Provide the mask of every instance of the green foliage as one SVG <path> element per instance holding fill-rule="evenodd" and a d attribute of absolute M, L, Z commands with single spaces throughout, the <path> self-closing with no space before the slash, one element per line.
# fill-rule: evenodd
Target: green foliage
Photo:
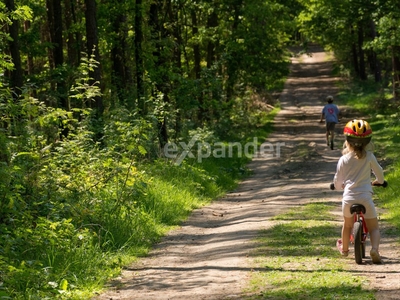
<path fill-rule="evenodd" d="M 306 42 L 316 42 L 324 48 L 333 52 L 343 74 L 347 76 L 365 80 L 370 76 L 385 86 L 393 89 L 393 94 L 397 97 L 397 61 L 400 54 L 400 33 L 399 29 L 400 11 L 395 1 L 363 1 L 365 2 L 343 0 L 337 1 L 326 0 L 322 1 L 306 0 L 299 0 L 303 7 L 296 19 L 302 38 Z"/>
<path fill-rule="evenodd" d="M 118 107 L 111 111 L 108 117 L 107 123 L 104 128 L 104 136 L 102 142 L 108 146 L 117 155 L 122 157 L 141 158 L 153 158 L 157 156 L 159 151 L 158 152 L 156 129 L 157 120 L 153 115 L 146 119 L 139 117 L 137 113 L 133 113 L 123 107 Z"/>
<path fill-rule="evenodd" d="M 144 255 L 163 234 L 184 220 L 193 209 L 208 203 L 236 185 L 238 180 L 247 174 L 245 166 L 249 158 L 236 156 L 217 159 L 206 159 L 201 163 L 190 158 L 177 165 L 163 157 L 157 145 L 156 127 L 159 121 L 158 112 L 143 118 L 123 107 L 116 107 L 107 114 L 101 140 L 96 140 L 93 130 L 93 112 L 89 109 L 73 109 L 69 111 L 51 107 L 28 95 L 26 90 L 17 104 L 13 101 L 2 101 L 1 107 L 7 126 L 0 131 L 1 162 L 0 167 L 0 266 L 1 296 L 17 299 L 88 299 L 92 291 L 100 288 L 107 280 L 120 272 L 122 267 L 139 256 Z M 263 139 L 270 130 L 272 116 L 265 107 L 251 106 L 249 97 L 244 105 L 235 106 L 238 111 L 245 110 L 241 118 L 233 119 L 232 124 L 245 123 L 240 132 L 235 129 L 237 140 L 241 142 L 255 135 Z M 214 130 L 205 127 L 188 131 L 188 137 L 196 135 L 200 141 L 216 142 L 220 139 Z M 84 84 L 88 73 L 82 73 L 81 79 L 76 78 L 79 88 L 73 90 L 76 99 L 89 100 L 92 87 Z M 66 127 L 69 131 L 67 136 L 61 134 Z"/>
<path fill-rule="evenodd" d="M 90 72 L 99 67 L 99 62 L 96 61 L 93 54 L 88 58 L 86 53 L 82 53 L 81 62 L 76 72 L 77 74 L 75 82 L 70 89 L 70 98 L 78 100 L 79 103 L 83 103 L 85 107 L 91 107 L 90 102 L 89 105 L 86 102 L 95 100 L 94 98 L 101 96 L 101 91 L 99 86 L 100 82 L 91 83 L 92 78 L 90 76 Z"/>
<path fill-rule="evenodd" d="M 8 11 L 4 2 L 0 2 L 0 20 L 3 25 L 1 26 L 9 25 L 16 21 L 23 20 L 27 20 L 31 19 L 31 11 L 28 6 L 19 6 L 16 10 L 12 11 Z M 3 51 L 5 50 L 10 39 L 9 35 L 4 29 L 0 33 L 0 71 L 7 70 L 11 70 L 14 68 L 14 64 L 12 60 L 8 51 Z M 7 90 L 3 90 L 4 86 L 4 74 L 1 74 L 0 79 L 0 88 L 2 91 L 0 94 L 3 94 L 3 92 L 7 92 Z"/>
<path fill-rule="evenodd" d="M 374 190 L 377 195 L 375 200 L 379 206 L 385 209 L 383 213 L 380 217 L 385 220 L 394 225 L 397 230 L 400 230 L 400 213 L 399 206 L 400 200 L 396 188 L 400 180 L 400 175 L 399 171 L 400 161 L 397 149 L 400 144 L 400 122 L 399 113 L 386 115 L 375 115 L 371 120 L 371 125 L 374 131 L 374 146 L 380 162 L 384 169 L 386 179 L 388 183 L 388 187 L 384 189 L 380 188 Z"/>
<path fill-rule="evenodd" d="M 345 82 L 340 86 L 341 90 L 339 93 L 340 103 L 357 109 L 361 113 L 372 114 L 374 117 L 379 114 L 392 114 L 398 110 L 395 103 L 391 99 L 390 92 L 384 88 L 382 84 L 373 82 L 372 78 L 365 81 L 358 81 L 354 80 L 350 82 Z"/>
<path fill-rule="evenodd" d="M 289 55 L 284 51 L 289 41 L 291 31 L 294 27 L 293 22 L 288 15 L 289 8 L 283 5 L 273 1 L 264 2 L 254 1 L 250 1 L 241 12 L 242 14 L 237 30 L 232 30 L 232 39 L 227 41 L 225 58 L 229 65 L 234 65 L 234 69 L 238 71 L 236 75 L 240 85 L 249 86 L 257 91 L 263 91 L 275 83 L 275 81 L 287 75 L 289 61 L 285 58 Z M 274 20 L 274 22 L 269 22 L 269 20 Z"/>
<path fill-rule="evenodd" d="M 400 46 L 400 30 L 398 25 L 400 18 L 400 11 L 391 11 L 381 17 L 377 21 L 377 30 L 378 36 L 373 40 L 366 44 L 366 49 L 372 49 L 378 53 L 384 58 L 390 58 L 393 53 L 393 47 Z"/>
<path fill-rule="evenodd" d="M 394 101 L 390 90 L 384 87 L 384 84 L 373 82 L 372 78 L 364 81 L 358 81 L 354 80 L 341 87 L 340 97 L 344 104 L 356 109 L 363 113 L 368 115 L 373 118 L 378 116 L 395 114 L 399 110 L 399 105 Z"/>

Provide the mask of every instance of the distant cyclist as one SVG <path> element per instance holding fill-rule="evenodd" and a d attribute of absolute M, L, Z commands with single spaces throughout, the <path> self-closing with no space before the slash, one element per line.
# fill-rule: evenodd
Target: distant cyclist
<path fill-rule="evenodd" d="M 338 107 L 334 104 L 333 103 L 333 96 L 328 95 L 326 99 L 328 103 L 324 107 L 321 114 L 320 123 L 324 122 L 323 121 L 323 118 L 325 118 L 326 128 L 326 141 L 328 146 L 333 150 L 334 146 L 334 134 L 335 126 L 339 121 L 339 114 L 340 112 Z"/>
<path fill-rule="evenodd" d="M 382 169 L 373 153 L 367 149 L 369 149 L 372 132 L 370 125 L 365 120 L 352 120 L 345 125 L 344 134 L 346 138 L 345 147 L 343 151 L 343 155 L 338 161 L 336 173 L 334 177 L 334 184 L 336 189 L 343 189 L 342 210 L 344 220 L 341 238 L 337 242 L 338 249 L 343 256 L 347 256 L 349 251 L 349 242 L 354 220 L 350 210 L 351 204 L 361 204 L 366 208 L 365 219 L 370 236 L 371 248 L 370 255 L 373 263 L 382 263 L 379 252 L 380 234 L 376 210 L 374 204 L 372 197 L 371 170 L 376 177 L 372 184 L 382 184 L 384 181 L 384 175 Z"/>

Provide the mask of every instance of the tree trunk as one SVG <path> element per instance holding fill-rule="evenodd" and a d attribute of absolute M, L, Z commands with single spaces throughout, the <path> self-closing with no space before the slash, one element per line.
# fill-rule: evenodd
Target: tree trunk
<path fill-rule="evenodd" d="M 210 40 L 208 43 L 207 48 L 207 68 L 209 69 L 211 68 L 213 63 L 215 60 L 215 52 L 216 44 L 214 41 Z M 216 12 L 214 10 L 209 16 L 207 22 L 207 27 L 212 29 L 218 27 L 218 16 Z"/>
<path fill-rule="evenodd" d="M 46 25 L 47 25 L 43 30 L 43 39 L 46 44 L 51 44 L 54 40 L 54 34 L 53 27 L 54 29 L 53 14 L 53 2 L 50 0 L 46 0 L 47 23 Z M 46 47 L 47 53 L 48 64 L 49 72 L 52 73 L 55 67 L 54 58 L 54 52 L 51 47 Z M 56 102 L 53 102 L 53 98 L 47 97 L 46 98 L 45 102 L 47 106 L 56 107 L 58 106 Z M 54 81 L 50 79 L 49 85 L 50 83 L 50 90 L 54 92 L 56 89 L 56 85 Z"/>
<path fill-rule="evenodd" d="M 376 82 L 381 82 L 382 80 L 382 69 L 381 64 L 378 58 L 377 57 L 376 52 L 373 51 L 371 57 L 372 55 L 372 64 L 375 81 Z M 373 40 L 377 37 L 376 28 L 375 22 L 372 20 L 370 20 L 371 33 L 371 37 Z"/>
<path fill-rule="evenodd" d="M 178 7 L 174 10 L 172 6 L 171 4 L 169 12 L 170 20 L 173 25 L 173 36 L 175 41 L 174 54 L 174 58 L 175 64 L 177 69 L 180 70 L 182 69 L 182 62 L 181 58 L 182 54 L 182 49 L 181 49 L 183 42 L 181 34 L 180 26 L 179 21 L 179 7 Z"/>
<path fill-rule="evenodd" d="M 353 63 L 352 61 L 353 65 L 354 71 L 357 76 L 359 76 L 359 65 L 357 49 L 356 44 L 353 42 L 351 46 L 352 57 Z M 355 36 L 353 27 L 351 27 L 351 30 L 350 30 L 352 38 L 352 41 L 354 41 L 355 37 L 353 36 Z"/>
<path fill-rule="evenodd" d="M 31 76 L 32 75 L 34 74 L 34 66 L 33 57 L 29 52 L 27 55 L 27 74 Z M 25 22 L 24 20 L 24 31 L 26 34 L 29 30 L 31 25 L 30 21 L 26 20 Z"/>
<path fill-rule="evenodd" d="M 34 75 L 34 60 L 32 55 L 28 50 L 27 57 L 27 63 L 26 68 L 27 66 L 27 72 L 28 76 L 30 76 Z M 31 22 L 27 20 L 25 20 L 24 23 L 24 31 L 26 34 L 29 30 L 31 26 Z M 29 92 L 31 97 L 37 98 L 37 90 L 35 89 L 30 89 Z"/>
<path fill-rule="evenodd" d="M 54 16 L 53 12 L 54 10 L 53 5 L 53 1 L 51 0 L 46 0 L 46 4 L 48 31 L 48 40 L 50 43 L 54 43 Z M 54 51 L 51 46 L 51 48 L 48 48 L 48 54 L 49 64 L 50 70 L 53 70 L 55 66 L 54 57 Z"/>
<path fill-rule="evenodd" d="M 152 4 L 150 8 L 150 26 L 152 33 L 152 37 L 155 42 L 155 48 L 153 54 L 156 58 L 153 72 L 152 80 L 155 85 L 157 90 L 163 93 L 163 101 L 167 103 L 170 101 L 169 96 L 170 91 L 168 84 L 169 80 L 168 75 L 166 69 L 167 60 L 162 50 L 163 49 L 162 40 L 167 38 L 167 32 L 163 25 L 164 22 L 159 20 L 159 8 L 163 8 L 163 1 L 159 1 Z M 163 149 L 168 140 L 167 120 L 165 116 L 160 120 L 158 122 L 158 136 L 160 148 Z M 166 1 L 166 6 L 171 5 L 171 1 Z M 156 93 L 152 96 L 157 97 Z"/>
<path fill-rule="evenodd" d="M 85 0 L 86 10 L 85 9 L 86 27 L 87 49 L 89 56 L 92 56 L 96 61 L 100 63 L 100 57 L 98 46 L 97 18 L 96 13 L 97 15 L 96 0 Z M 101 68 L 100 64 L 90 73 L 91 80 L 91 84 L 96 84 L 96 82 L 101 86 Z M 103 113 L 103 104 L 101 95 L 100 96 L 95 97 L 94 107 L 97 109 L 97 114 L 100 115 Z"/>
<path fill-rule="evenodd" d="M 197 82 L 197 86 L 201 87 L 201 59 L 200 46 L 198 42 L 196 41 L 193 46 L 194 62 L 193 70 L 194 76 Z M 206 108 L 204 102 L 204 98 L 202 92 L 202 90 L 199 90 L 196 96 L 197 96 L 198 101 L 199 105 L 199 109 L 198 120 L 200 124 L 202 124 L 206 116 Z M 197 15 L 195 10 L 194 9 L 191 11 L 192 29 L 193 37 L 197 37 L 195 36 L 199 34 L 198 26 Z"/>
<path fill-rule="evenodd" d="M 193 46 L 194 60 L 194 66 L 193 70 L 194 72 L 194 76 L 196 79 L 200 79 L 201 69 L 201 60 L 200 47 L 198 43 L 199 42 L 195 42 Z M 199 30 L 198 29 L 197 17 L 195 9 L 191 11 L 192 29 L 192 33 L 195 38 L 197 34 L 198 35 Z"/>
<path fill-rule="evenodd" d="M 56 107 L 61 107 L 69 111 L 69 104 L 67 95 L 64 75 L 62 71 L 62 67 L 64 62 L 63 56 L 62 17 L 62 13 L 61 4 L 60 0 L 47 0 L 46 3 L 48 23 L 48 27 L 50 38 L 50 42 L 52 46 L 49 53 L 49 61 L 50 69 L 54 69 L 59 68 L 61 76 L 58 76 L 57 80 L 53 80 L 52 88 L 58 92 L 59 103 L 53 103 L 52 105 Z"/>
<path fill-rule="evenodd" d="M 61 75 L 57 83 L 57 90 L 60 100 L 61 107 L 66 110 L 70 110 L 67 94 L 67 90 L 65 80 L 65 73 L 63 70 L 64 59 L 63 56 L 63 32 L 61 0 L 53 0 L 53 12 L 54 20 L 53 18 L 54 30 L 54 34 L 53 47 L 55 68 L 60 68 L 61 72 L 60 73 Z"/>
<path fill-rule="evenodd" d="M 227 77 L 226 88 L 226 101 L 230 101 L 233 95 L 234 91 L 234 86 L 236 82 L 237 75 L 236 74 L 238 67 L 238 63 L 239 59 L 238 54 L 234 49 L 230 54 L 230 58 L 227 63 L 226 70 Z M 236 39 L 236 32 L 238 27 L 240 23 L 241 8 L 243 0 L 239 0 L 233 8 L 233 15 L 232 34 L 231 39 Z"/>
<path fill-rule="evenodd" d="M 23 72 L 20 54 L 19 43 L 19 23 L 17 20 L 13 19 L 11 24 L 8 27 L 8 31 L 11 39 L 8 40 L 8 46 L 11 57 L 14 67 L 10 72 L 10 86 L 13 91 L 13 97 L 15 101 L 18 99 L 22 92 L 23 80 Z M 15 5 L 14 0 L 5 0 L 5 4 L 9 12 L 15 12 Z"/>
<path fill-rule="evenodd" d="M 208 72 L 212 72 L 212 76 L 216 76 L 217 72 L 213 66 L 216 60 L 217 60 L 216 56 L 217 40 L 213 36 L 209 42 L 208 40 L 207 49 L 207 60 L 206 58 Z M 215 34 L 215 30 L 218 26 L 218 16 L 216 10 L 216 6 L 208 17 L 207 22 L 207 26 L 208 30 Z M 213 82 L 208 82 L 208 86 L 209 91 L 208 96 L 211 99 L 211 103 L 215 103 L 214 99 L 221 99 L 218 90 Z M 219 119 L 221 115 L 220 110 L 215 104 L 208 108 L 208 115 L 213 114 L 213 118 Z"/>
<path fill-rule="evenodd" d="M 78 66 L 80 61 L 80 46 L 79 42 L 81 42 L 77 38 L 76 34 L 74 34 L 73 25 L 77 24 L 75 13 L 75 7 L 73 1 L 69 0 L 65 0 L 65 18 L 66 28 L 68 36 L 67 37 L 67 48 L 68 64 L 72 66 Z"/>
<path fill-rule="evenodd" d="M 400 57 L 399 59 L 400 53 L 400 47 L 398 46 L 393 46 L 392 49 L 392 63 L 393 79 L 392 83 L 393 87 L 393 95 L 394 101 L 395 101 L 399 100 L 400 92 Z"/>
<path fill-rule="evenodd" d="M 114 89 L 116 89 L 116 94 L 120 102 L 122 102 L 127 94 L 127 89 L 126 60 L 125 54 L 126 44 L 126 31 L 125 29 L 126 17 L 124 13 L 120 13 L 113 19 L 113 31 L 118 35 L 114 40 L 114 44 L 111 50 L 112 66 L 112 74 L 111 81 Z M 136 29 L 135 32 L 137 34 Z"/>
<path fill-rule="evenodd" d="M 365 64 L 365 57 L 363 47 L 364 37 L 364 33 L 363 28 L 361 24 L 359 24 L 358 29 L 358 43 L 359 63 L 359 67 L 360 67 L 359 71 L 360 79 L 362 80 L 366 80 L 367 78 Z"/>
<path fill-rule="evenodd" d="M 135 30 L 135 38 L 134 42 L 135 46 L 136 73 L 136 78 L 137 100 L 137 104 L 140 114 L 145 114 L 146 110 L 144 98 L 144 77 L 143 54 L 142 46 L 143 38 L 143 32 L 142 28 L 143 24 L 143 13 L 142 0 L 136 0 L 135 23 L 134 22 Z M 158 17 L 151 14 L 156 14 L 158 13 L 151 10 L 155 8 L 151 6 L 150 11 L 150 19 Z"/>
<path fill-rule="evenodd" d="M 62 14 L 61 1 L 59 0 L 52 0 L 53 2 L 53 23 L 54 27 L 52 28 L 53 32 L 53 41 L 52 39 L 53 45 L 54 59 L 55 65 L 56 67 L 60 66 L 64 63 L 63 54 L 63 38 L 62 34 L 63 32 L 62 23 L 63 17 L 62 19 Z"/>
<path fill-rule="evenodd" d="M 182 76 L 182 50 L 183 40 L 181 34 L 181 29 L 179 21 L 179 12 L 182 8 L 175 4 L 175 6 L 171 5 L 170 4 L 168 12 L 170 21 L 172 25 L 173 30 L 172 31 L 173 37 L 175 41 L 174 46 L 174 64 L 177 71 Z M 176 101 L 174 102 L 176 114 L 174 124 L 174 138 L 177 139 L 181 132 L 182 128 L 182 111 L 180 105 Z"/>

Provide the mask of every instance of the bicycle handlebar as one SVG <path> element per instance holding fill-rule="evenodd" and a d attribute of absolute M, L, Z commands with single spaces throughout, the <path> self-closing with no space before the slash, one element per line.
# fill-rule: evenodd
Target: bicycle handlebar
<path fill-rule="evenodd" d="M 385 179 L 384 182 L 381 184 L 378 183 L 374 184 L 371 185 L 375 186 L 380 186 L 386 188 L 388 185 L 387 181 Z M 330 183 L 330 188 L 331 190 L 335 190 L 335 186 L 334 183 Z"/>
<path fill-rule="evenodd" d="M 385 179 L 384 182 L 381 184 L 377 183 L 372 185 L 375 186 L 380 186 L 386 188 L 388 185 L 387 181 Z"/>

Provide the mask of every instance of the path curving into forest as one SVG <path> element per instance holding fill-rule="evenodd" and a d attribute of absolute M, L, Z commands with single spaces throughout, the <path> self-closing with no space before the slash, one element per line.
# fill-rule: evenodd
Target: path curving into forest
<path fill-rule="evenodd" d="M 290 208 L 321 198 L 339 203 L 336 212 L 340 221 L 340 192 L 327 193 L 328 185 L 332 179 L 340 153 L 339 149 L 331 150 L 326 146 L 323 124 L 319 124 L 320 113 L 327 95 L 335 95 L 338 91 L 335 85 L 338 79 L 331 76 L 332 66 L 321 49 L 314 47 L 311 51 L 311 56 L 304 55 L 293 59 L 291 74 L 280 97 L 282 109 L 275 119 L 275 132 L 266 140 L 273 145 L 281 144 L 279 156 L 275 154 L 270 157 L 255 157 L 249 166 L 253 171 L 253 175 L 242 182 L 235 191 L 205 207 L 195 210 L 187 221 L 178 229 L 171 232 L 155 247 L 148 257 L 142 259 L 125 270 L 122 275 L 111 283 L 108 291 L 94 298 L 95 300 L 140 299 L 147 300 L 182 299 L 203 300 L 242 299 L 246 296 L 242 292 L 247 285 L 253 265 L 249 255 L 255 248 L 254 240 L 261 230 L 271 226 L 270 218 Z M 354 263 L 354 273 L 370 277 L 371 286 L 378 290 L 377 299 L 397 299 L 397 294 L 400 287 L 400 269 L 399 252 L 393 245 L 394 241 L 386 237 L 383 229 L 381 252 L 385 260 L 385 265 L 372 265 L 366 257 L 366 264 L 359 266 Z M 337 141 L 342 137 L 338 134 Z"/>

